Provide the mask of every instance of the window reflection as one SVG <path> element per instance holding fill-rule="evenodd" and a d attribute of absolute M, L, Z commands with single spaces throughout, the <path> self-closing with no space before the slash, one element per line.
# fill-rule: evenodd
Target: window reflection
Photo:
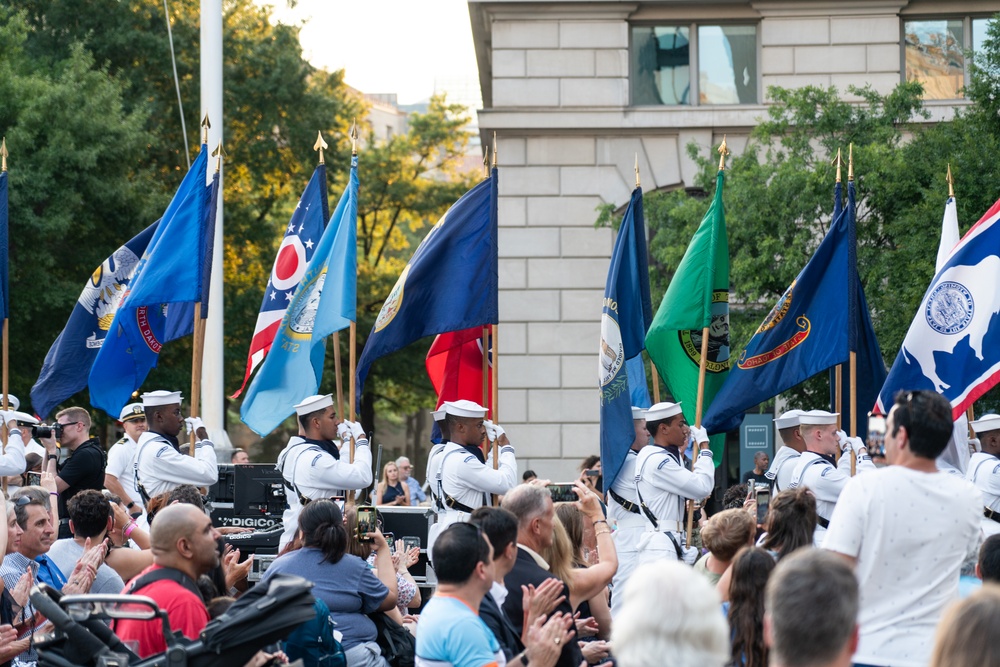
<path fill-rule="evenodd" d="M 751 104 L 757 102 L 757 77 L 756 28 L 752 26 L 699 26 L 698 33 L 699 101 L 703 104 Z"/>
<path fill-rule="evenodd" d="M 922 82 L 924 89 L 924 99 L 953 99 L 962 97 L 961 89 L 964 85 L 964 70 L 965 66 L 963 30 L 963 19 L 946 20 L 909 21 L 904 23 L 905 43 L 905 62 L 906 80 Z"/>
<path fill-rule="evenodd" d="M 632 30 L 633 105 L 680 105 L 689 103 L 690 85 L 690 59 L 689 28 L 681 26 L 635 26 Z"/>

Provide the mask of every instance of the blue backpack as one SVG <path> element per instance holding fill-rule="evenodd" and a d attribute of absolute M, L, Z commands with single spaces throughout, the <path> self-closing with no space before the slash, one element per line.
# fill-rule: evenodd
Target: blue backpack
<path fill-rule="evenodd" d="M 302 624 L 292 632 L 284 643 L 283 648 L 291 663 L 301 658 L 305 667 L 346 667 L 346 658 L 342 645 L 334 636 L 335 625 L 331 618 L 329 608 L 322 599 L 316 598 L 314 605 L 317 617 Z"/>

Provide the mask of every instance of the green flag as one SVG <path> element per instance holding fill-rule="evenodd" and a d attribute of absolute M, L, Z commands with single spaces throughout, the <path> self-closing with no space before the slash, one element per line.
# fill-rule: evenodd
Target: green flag
<path fill-rule="evenodd" d="M 708 327 L 709 337 L 703 407 L 703 414 L 728 375 L 730 350 L 729 335 L 729 268 L 728 245 L 722 198 L 725 172 L 719 170 L 713 201 L 692 239 L 670 283 L 646 336 L 645 343 L 649 355 L 664 379 L 675 401 L 681 402 L 683 412 L 688 423 L 695 424 L 698 382 L 703 330 Z M 721 434 L 710 438 L 716 466 L 720 464 L 725 435 Z"/>

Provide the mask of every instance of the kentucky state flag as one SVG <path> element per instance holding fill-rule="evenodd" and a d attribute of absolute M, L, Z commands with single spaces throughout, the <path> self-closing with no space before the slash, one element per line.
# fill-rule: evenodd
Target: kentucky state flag
<path fill-rule="evenodd" d="M 314 254 L 316 246 L 323 233 L 325 223 L 329 216 L 326 189 L 326 175 L 325 164 L 320 164 L 316 168 L 293 213 L 280 244 L 264 294 L 250 345 L 243 384 L 230 398 L 236 398 L 242 393 L 252 373 L 264 359 L 270 349 L 283 317 L 305 271 Z"/>
<path fill-rule="evenodd" d="M 379 313 L 358 362 L 356 374 L 356 396 L 360 400 L 370 367 L 377 360 L 423 337 L 498 323 L 497 196 L 498 169 L 494 168 L 489 179 L 482 181 L 459 199 L 427 234 L 400 275 Z"/>
<path fill-rule="evenodd" d="M 348 327 L 356 318 L 357 234 L 357 213 L 359 184 L 357 172 L 357 156 L 353 156 L 348 184 L 283 316 L 270 352 L 248 389 L 241 407 L 241 420 L 259 434 L 264 435 L 272 431 L 294 411 L 294 405 L 319 391 L 325 360 L 325 338 L 335 332 Z"/>
<path fill-rule="evenodd" d="M 845 316 L 851 312 L 853 291 L 849 289 L 853 238 L 848 209 L 842 209 L 810 260 L 767 315 L 750 340 L 706 414 L 704 426 L 711 433 L 721 433 L 738 427 L 746 410 L 800 383 L 815 374 L 849 360 L 850 338 Z"/>
<path fill-rule="evenodd" d="M 724 172 L 719 170 L 713 201 L 693 237 L 669 285 L 646 337 L 646 349 L 666 383 L 675 401 L 681 402 L 684 416 L 693 425 L 695 420 L 703 330 L 709 328 L 704 394 L 704 405 L 709 406 L 729 373 L 729 267 L 728 244 L 723 204 Z M 710 439 L 716 465 L 720 464 L 724 435 Z"/>
<path fill-rule="evenodd" d="M 122 296 L 89 374 L 91 403 L 116 418 L 135 390 L 140 387 L 151 369 L 156 366 L 162 344 L 192 330 L 179 322 L 180 314 L 171 311 L 182 310 L 193 321 L 193 304 L 202 300 L 208 248 L 207 229 L 214 224 L 208 217 L 215 212 L 211 209 L 212 187 L 206 187 L 207 148 L 203 145 L 200 153 L 185 177 L 149 241 Z"/>
<path fill-rule="evenodd" d="M 892 407 L 896 391 L 925 389 L 940 392 L 953 405 L 953 419 L 957 419 L 980 397 L 1000 382 L 1000 223 L 1000 200 L 989 209 L 952 250 L 946 262 L 937 272 L 922 300 L 909 330 L 877 400 L 877 409 L 884 414 Z"/>
<path fill-rule="evenodd" d="M 605 489 L 613 483 L 635 438 L 631 409 L 632 397 L 628 364 L 637 358 L 641 367 L 641 353 L 645 346 L 645 336 L 652 317 L 642 195 L 641 188 L 637 187 L 632 194 L 616 238 L 606 283 L 601 322 L 601 336 L 599 354 L 599 369 L 601 457 Z M 645 381 L 644 368 L 641 375 Z"/>

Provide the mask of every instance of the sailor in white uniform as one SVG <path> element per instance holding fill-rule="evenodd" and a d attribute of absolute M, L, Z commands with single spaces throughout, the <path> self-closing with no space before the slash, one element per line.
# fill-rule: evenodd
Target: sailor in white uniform
<path fill-rule="evenodd" d="M 438 509 L 437 522 L 430 529 L 428 537 L 428 550 L 432 546 L 438 534 L 451 523 L 468 520 L 469 515 L 476 509 L 490 504 L 490 494 L 504 495 L 518 484 L 515 452 L 502 427 L 484 420 L 487 409 L 472 401 L 459 400 L 444 403 L 446 425 L 449 433 L 449 441 L 439 455 L 438 471 L 432 483 L 444 509 Z M 492 459 L 484 455 L 482 447 L 487 435 L 490 441 L 496 441 L 499 447 L 498 469 L 493 470 Z"/>
<path fill-rule="evenodd" d="M 984 514 L 981 524 L 985 538 L 1000 532 L 1000 414 L 987 414 L 971 423 L 980 443 L 981 450 L 971 456 L 966 478 L 979 489 L 983 497 Z"/>
<path fill-rule="evenodd" d="M 646 428 L 653 441 L 640 451 L 636 457 L 634 482 L 636 494 L 645 523 L 645 530 L 640 537 L 637 546 L 637 564 L 663 559 L 680 560 L 693 564 L 698 552 L 696 548 L 686 546 L 684 533 L 685 507 L 686 500 L 700 500 L 711 494 L 715 481 L 715 470 L 707 432 L 702 428 L 689 428 L 679 403 L 660 402 L 646 410 Z M 700 448 L 693 472 L 684 466 L 682 453 L 691 435 Z"/>
<path fill-rule="evenodd" d="M 800 427 L 807 449 L 800 455 L 793 470 L 789 488 L 804 486 L 816 496 L 817 514 L 817 527 L 814 533 L 814 544 L 821 547 L 835 506 L 844 487 L 850 479 L 851 451 L 856 458 L 856 470 L 857 474 L 876 469 L 862 440 L 856 437 L 848 437 L 844 432 L 837 429 L 837 414 L 821 410 L 811 410 L 799 414 Z M 837 458 L 843 451 L 844 455 Z"/>
<path fill-rule="evenodd" d="M 140 492 L 135 483 L 135 465 L 138 449 L 138 440 L 146 429 L 145 412 L 142 403 L 130 403 L 121 410 L 119 420 L 125 433 L 121 439 L 109 448 L 106 458 L 105 487 L 114 494 L 120 497 L 127 506 L 127 510 L 141 529 L 149 531 L 149 527 L 144 510 L 144 503 Z"/>
<path fill-rule="evenodd" d="M 435 511 L 443 509 L 443 500 L 439 498 L 436 486 L 436 480 L 440 465 L 440 454 L 448 443 L 449 435 L 445 417 L 445 411 L 443 407 L 430 413 L 441 433 L 441 438 L 439 442 L 433 444 L 428 455 L 426 469 L 425 480 L 428 485 L 430 502 Z"/>
<path fill-rule="evenodd" d="M 783 444 L 778 450 L 769 468 L 765 473 L 765 478 L 771 482 L 773 488 L 772 496 L 789 487 L 791 476 L 799 456 L 805 449 L 805 445 L 800 428 L 799 417 L 803 411 L 795 409 L 785 412 L 773 421 Z"/>
<path fill-rule="evenodd" d="M 218 481 L 218 468 L 215 446 L 208 438 L 207 432 L 201 419 L 197 417 L 181 418 L 182 393 L 159 390 L 142 394 L 141 398 L 148 429 L 139 436 L 134 468 L 135 482 L 147 506 L 150 498 L 186 484 L 202 487 L 211 486 Z M 189 433 L 194 432 L 196 437 L 194 457 L 179 452 L 179 441 L 177 437 L 186 422 Z"/>
<path fill-rule="evenodd" d="M 646 520 L 641 512 L 635 492 L 635 465 L 639 452 L 649 444 L 649 434 L 646 429 L 645 409 L 632 406 L 632 415 L 635 431 L 635 439 L 628 452 L 617 476 L 608 491 L 607 508 L 609 517 L 615 526 L 612 537 L 618 557 L 618 568 L 612 580 L 611 612 L 613 617 L 621 606 L 622 594 L 625 584 L 635 567 L 637 554 L 636 547 L 646 528 Z"/>
<path fill-rule="evenodd" d="M 283 514 L 283 533 L 279 544 L 281 549 L 293 539 L 298 527 L 298 518 L 303 506 L 311 501 L 336 497 L 345 497 L 346 491 L 366 488 L 372 484 L 372 456 L 369 442 L 360 423 L 338 420 L 332 394 L 311 396 L 294 406 L 300 426 L 299 435 L 293 436 L 278 457 L 276 465 L 284 480 L 289 507 Z M 347 452 L 341 452 L 333 439 L 339 435 L 343 441 L 353 436 L 355 440 L 354 462 L 349 462 Z"/>

